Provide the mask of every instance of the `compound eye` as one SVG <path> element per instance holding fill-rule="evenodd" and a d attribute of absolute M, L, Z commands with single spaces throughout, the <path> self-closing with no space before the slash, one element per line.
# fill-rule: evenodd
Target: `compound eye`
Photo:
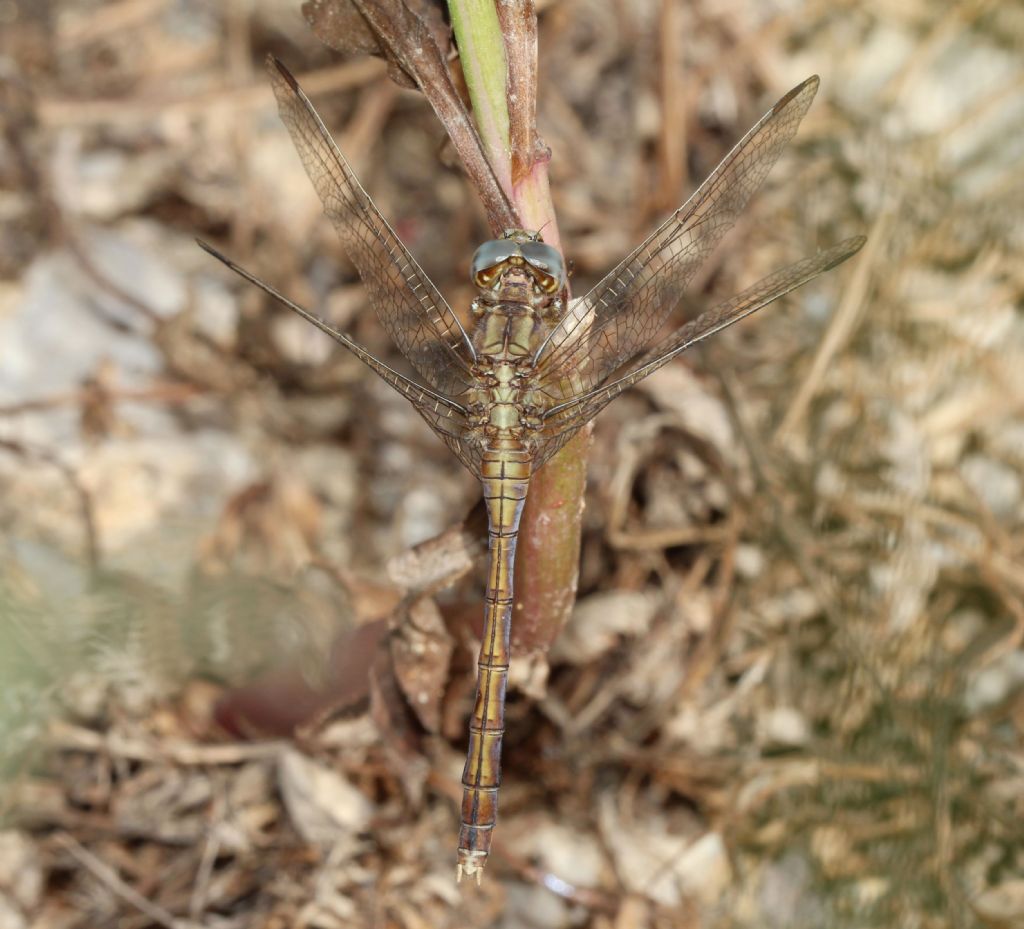
<path fill-rule="evenodd" d="M 519 252 L 518 243 L 506 240 L 490 240 L 482 244 L 475 253 L 471 265 L 471 279 L 479 286 L 490 286 L 494 279 L 494 275 L 499 267 Z M 489 278 L 484 276 L 490 274 Z"/>
<path fill-rule="evenodd" d="M 540 242 L 523 243 L 521 247 L 523 256 L 535 271 L 538 284 L 544 292 L 553 293 L 560 289 L 565 280 L 565 266 L 561 254 L 553 247 Z"/>

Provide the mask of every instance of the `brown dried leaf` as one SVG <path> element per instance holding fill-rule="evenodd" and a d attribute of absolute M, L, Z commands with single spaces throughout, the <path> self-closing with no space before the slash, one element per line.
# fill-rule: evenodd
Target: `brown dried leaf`
<path fill-rule="evenodd" d="M 347 54 L 366 54 L 383 58 L 387 61 L 389 77 L 401 87 L 416 88 L 416 82 L 386 50 L 364 17 L 350 0 L 307 0 L 302 6 L 303 15 L 314 34 L 325 44 L 337 51 Z"/>
<path fill-rule="evenodd" d="M 423 596 L 415 601 L 399 615 L 396 629 L 390 641 L 396 679 L 411 708 L 423 726 L 430 732 L 438 732 L 441 720 L 441 703 L 454 644 L 445 626 L 442 616 L 433 599 Z"/>
<path fill-rule="evenodd" d="M 383 54 L 388 60 L 392 78 L 409 87 L 408 79 L 423 92 L 448 133 L 485 208 L 490 225 L 495 232 L 521 225 L 486 156 L 474 123 L 456 88 L 448 67 L 447 54 L 450 48 L 450 34 L 437 3 L 426 0 L 310 0 L 302 8 L 319 38 L 332 47 L 348 52 L 368 50 L 368 40 L 364 26 L 377 44 L 370 54 Z M 357 25 L 353 15 L 358 15 L 363 22 Z"/>
<path fill-rule="evenodd" d="M 390 655 L 380 652 L 369 672 L 370 698 L 370 714 L 381 736 L 384 749 L 389 758 L 392 769 L 399 778 L 407 799 L 414 804 L 420 803 L 430 767 L 422 752 L 422 730 L 401 691 Z"/>
<path fill-rule="evenodd" d="M 269 672 L 246 685 L 229 690 L 218 702 L 215 712 L 217 722 L 231 733 L 247 736 L 291 735 L 299 728 L 318 728 L 330 715 L 350 713 L 365 703 L 369 694 L 369 672 L 377 655 L 383 651 L 382 641 L 387 634 L 387 624 L 382 620 L 362 625 L 337 637 L 331 647 L 321 688 L 312 687 L 306 674 L 296 665 Z"/>
<path fill-rule="evenodd" d="M 382 56 L 383 50 L 379 42 L 363 16 L 352 4 L 350 0 L 307 0 L 302 5 L 301 11 L 307 23 L 316 36 L 325 44 L 339 52 L 368 54 Z"/>
<path fill-rule="evenodd" d="M 395 556 L 388 561 L 387 570 L 389 578 L 409 593 L 420 594 L 430 594 L 449 586 L 469 572 L 477 559 L 486 556 L 486 551 L 479 536 L 471 533 L 462 523 L 449 528 L 439 535 Z"/>

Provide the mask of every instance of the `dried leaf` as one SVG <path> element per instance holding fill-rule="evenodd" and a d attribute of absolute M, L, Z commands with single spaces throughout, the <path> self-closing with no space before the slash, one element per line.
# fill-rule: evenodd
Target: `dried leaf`
<path fill-rule="evenodd" d="M 359 53 L 383 56 L 384 52 L 375 35 L 363 16 L 349 0 L 307 0 L 302 5 L 301 11 L 307 23 L 318 38 L 325 44 L 339 52 L 348 53 Z"/>
<path fill-rule="evenodd" d="M 282 753 L 278 767 L 278 776 L 281 794 L 290 817 L 297 830 L 308 843 L 337 847 L 340 840 L 349 840 L 367 828 L 371 816 L 372 806 L 365 796 L 335 771 L 319 764 L 300 752 L 290 749 Z"/>
<path fill-rule="evenodd" d="M 449 135 L 486 210 L 491 228 L 495 233 L 521 225 L 485 154 L 477 129 L 452 79 L 446 60 L 451 38 L 437 4 L 424 0 L 311 0 L 302 7 L 313 29 L 326 44 L 344 51 L 365 51 L 369 44 L 364 25 L 377 44 L 371 54 L 385 54 L 392 78 L 407 87 L 410 81 L 423 92 Z M 362 18 L 362 24 L 355 24 L 354 14 Z M 352 27 L 353 36 L 345 34 Z"/>
<path fill-rule="evenodd" d="M 441 702 L 454 645 L 435 602 L 429 596 L 417 599 L 402 612 L 390 641 L 395 677 L 413 712 L 428 731 L 437 733 L 441 720 Z"/>
<path fill-rule="evenodd" d="M 515 853 L 536 862 L 539 867 L 548 872 L 558 875 L 560 879 L 580 887 L 599 887 L 606 864 L 606 858 L 598 839 L 592 832 L 573 827 L 561 821 L 554 815 L 543 814 L 530 817 L 529 828 L 506 840 Z"/>
<path fill-rule="evenodd" d="M 369 673 L 387 631 L 384 620 L 365 624 L 339 636 L 332 645 L 320 689 L 312 687 L 307 677 L 297 665 L 270 672 L 244 686 L 232 689 L 218 702 L 215 713 L 218 723 L 237 735 L 291 735 L 299 728 L 321 720 L 326 714 L 348 712 L 366 701 L 370 689 Z"/>
<path fill-rule="evenodd" d="M 387 565 L 387 572 L 390 579 L 410 593 L 432 593 L 448 587 L 471 570 L 477 559 L 486 556 L 486 551 L 479 537 L 469 532 L 464 525 L 460 524 L 451 527 L 439 535 L 391 558 Z"/>
<path fill-rule="evenodd" d="M 322 42 L 337 51 L 347 54 L 368 54 L 387 60 L 389 77 L 401 87 L 416 88 L 416 82 L 387 51 L 383 46 L 361 12 L 348 0 L 307 0 L 302 6 L 302 13 L 313 32 Z"/>
<path fill-rule="evenodd" d="M 429 766 L 422 752 L 422 732 L 419 723 L 402 694 L 391 659 L 386 653 L 380 653 L 370 670 L 370 714 L 380 734 L 393 771 L 397 772 L 407 799 L 417 805 L 421 799 L 429 770 Z"/>
<path fill-rule="evenodd" d="M 693 839 L 668 833 L 663 820 L 623 818 L 612 796 L 605 796 L 601 804 L 599 822 L 614 860 L 619 879 L 628 890 L 667 907 L 679 907 L 687 897 L 709 905 L 715 903 L 732 879 L 732 871 L 724 840 L 719 833 L 710 831 Z"/>
<path fill-rule="evenodd" d="M 611 590 L 588 596 L 577 604 L 565 629 L 553 647 L 552 660 L 574 664 L 586 664 L 596 660 L 619 644 L 622 638 L 639 636 L 646 632 L 663 603 L 663 597 L 655 590 L 635 591 Z"/>

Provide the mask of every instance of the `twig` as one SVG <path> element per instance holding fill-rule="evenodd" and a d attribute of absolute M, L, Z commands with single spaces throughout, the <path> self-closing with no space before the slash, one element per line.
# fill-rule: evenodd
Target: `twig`
<path fill-rule="evenodd" d="M 34 459 L 56 468 L 63 476 L 77 497 L 85 534 L 86 556 L 90 569 L 95 570 L 99 567 L 100 559 L 98 536 L 91 497 L 72 469 L 53 453 L 45 449 L 12 440 L 0 438 L 0 448 L 26 459 Z"/>
<path fill-rule="evenodd" d="M 185 766 L 213 766 L 236 765 L 251 761 L 276 758 L 288 743 L 281 741 L 205 745 L 180 741 L 165 741 L 155 744 L 138 739 L 130 739 L 113 732 L 105 734 L 54 719 L 49 726 L 46 738 L 51 746 L 60 749 L 99 753 L 135 761 L 167 760 Z"/>
<path fill-rule="evenodd" d="M 89 851 L 69 834 L 62 833 L 55 836 L 56 843 L 65 850 L 115 894 L 137 909 L 159 925 L 172 929 L 195 929 L 204 924 L 177 918 L 167 910 L 147 899 L 120 878 L 112 868 Z"/>
<path fill-rule="evenodd" d="M 808 373 L 796 393 L 774 439 L 780 441 L 791 433 L 805 414 L 838 352 L 844 347 L 853 333 L 860 318 L 874 270 L 882 250 L 889 245 L 889 230 L 894 216 L 894 212 L 883 212 L 875 222 L 860 260 L 855 262 L 852 278 L 819 346 Z"/>
<path fill-rule="evenodd" d="M 117 282 L 109 278 L 96 264 L 81 243 L 78 235 L 72 230 L 63 216 L 58 216 L 60 228 L 64 242 L 86 276 L 102 290 L 106 291 L 154 325 L 160 321 L 160 315 L 149 304 L 130 293 Z"/>
<path fill-rule="evenodd" d="M 105 391 L 105 397 L 112 402 L 159 403 L 175 406 L 182 406 L 198 396 L 204 395 L 207 391 L 201 386 L 193 384 L 176 382 L 158 382 L 148 387 L 111 389 Z M 73 390 L 6 405 L 0 405 L 0 417 L 10 417 L 71 407 L 80 407 L 88 400 L 90 391 L 87 389 Z"/>
<path fill-rule="evenodd" d="M 76 47 L 101 39 L 111 34 L 138 27 L 143 23 L 156 17 L 168 4 L 168 0 L 121 0 L 121 2 L 108 3 L 76 16 L 74 21 L 64 25 L 59 31 L 59 40 L 62 52 L 66 54 L 77 51 Z"/>
<path fill-rule="evenodd" d="M 275 103 L 272 93 L 262 80 L 251 85 L 235 89 L 217 88 L 197 94 L 145 99 L 69 100 L 54 98 L 40 100 L 37 112 L 40 122 L 51 129 L 99 125 L 116 126 L 132 125 L 166 115 L 193 116 L 208 110 L 221 108 L 234 112 L 243 109 L 271 108 Z M 303 87 L 310 96 L 357 87 L 372 82 L 383 75 L 386 66 L 377 59 L 362 58 L 339 65 L 298 75 Z"/>
<path fill-rule="evenodd" d="M 217 857 L 221 849 L 222 843 L 219 832 L 214 827 L 208 835 L 204 845 L 196 875 L 193 881 L 193 888 L 190 900 L 189 909 L 190 917 L 194 920 L 198 920 L 204 910 Z"/>

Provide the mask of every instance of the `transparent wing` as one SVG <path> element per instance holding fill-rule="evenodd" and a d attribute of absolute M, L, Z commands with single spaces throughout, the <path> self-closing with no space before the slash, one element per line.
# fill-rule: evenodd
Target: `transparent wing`
<path fill-rule="evenodd" d="M 458 396 L 472 383 L 469 366 L 475 355 L 470 341 L 457 317 L 367 195 L 313 107 L 287 68 L 273 57 L 268 57 L 268 68 L 282 121 L 287 127 L 300 158 L 349 257 L 358 270 L 381 323 L 402 352 L 425 382 L 447 396 Z"/>
<path fill-rule="evenodd" d="M 643 379 L 695 344 L 739 321 L 849 258 L 863 246 L 866 238 L 858 236 L 843 241 L 831 248 L 771 274 L 736 296 L 716 306 L 680 328 L 638 359 L 628 372 L 587 393 L 552 407 L 545 412 L 540 444 L 537 450 L 537 467 L 551 456 L 580 428 L 592 419 L 612 400 L 625 390 Z"/>
<path fill-rule="evenodd" d="M 778 101 L 727 155 L 691 198 L 579 301 L 574 302 L 537 353 L 536 363 L 541 372 L 537 385 L 557 403 L 594 389 L 619 367 L 637 355 L 657 333 L 701 264 L 736 220 L 752 194 L 758 189 L 790 139 L 794 136 L 817 91 L 819 80 L 813 75 Z"/>
<path fill-rule="evenodd" d="M 479 476 L 480 469 L 480 450 L 471 439 L 467 409 L 432 389 L 416 383 L 382 362 L 345 334 L 339 332 L 319 317 L 296 304 L 207 243 L 197 239 L 197 244 L 230 269 L 312 324 L 349 350 L 374 371 L 394 389 L 411 402 L 416 410 L 467 468 Z"/>

